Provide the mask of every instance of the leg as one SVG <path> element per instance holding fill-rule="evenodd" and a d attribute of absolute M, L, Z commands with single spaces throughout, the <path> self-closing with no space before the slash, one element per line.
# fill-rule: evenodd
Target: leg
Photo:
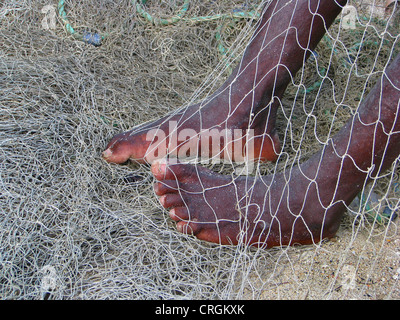
<path fill-rule="evenodd" d="M 141 162 L 151 162 L 156 158 L 149 151 L 157 147 L 167 149 L 169 154 L 176 154 L 179 150 L 180 146 L 186 142 L 186 136 L 179 140 L 179 134 L 185 129 L 190 129 L 199 134 L 203 131 L 213 128 L 221 131 L 225 129 L 254 129 L 255 135 L 255 159 L 275 161 L 280 150 L 279 140 L 275 128 L 275 119 L 279 100 L 292 78 L 301 67 L 311 51 L 318 43 L 345 3 L 345 0 L 302 0 L 296 1 L 282 0 L 271 2 L 265 9 L 256 31 L 241 61 L 232 74 L 220 88 L 209 98 L 197 105 L 193 105 L 173 115 L 169 115 L 159 120 L 146 124 L 124 133 L 119 134 L 110 141 L 102 156 L 108 161 L 116 163 L 123 163 L 129 159 Z M 176 133 L 178 137 L 178 145 L 171 144 L 170 122 L 177 122 Z M 157 129 L 165 134 L 165 139 L 152 141 L 152 137 L 147 135 L 151 129 Z M 201 148 L 194 135 L 192 139 Z M 159 150 L 163 155 L 167 150 Z M 195 151 L 203 153 L 204 149 Z M 210 158 L 216 154 L 209 154 Z"/>
<path fill-rule="evenodd" d="M 278 245 L 307 244 L 334 236 L 346 207 L 361 190 L 365 182 L 388 168 L 400 153 L 400 54 L 395 59 L 361 105 L 356 113 L 336 135 L 315 155 L 299 167 L 293 168 L 290 173 L 259 178 L 222 176 L 200 167 L 180 164 L 171 164 L 161 161 L 153 163 L 152 172 L 158 181 L 155 185 L 155 191 L 164 207 L 170 209 L 170 217 L 175 220 L 179 231 L 192 234 L 200 239 L 221 244 L 236 244 L 241 243 L 269 247 Z"/>

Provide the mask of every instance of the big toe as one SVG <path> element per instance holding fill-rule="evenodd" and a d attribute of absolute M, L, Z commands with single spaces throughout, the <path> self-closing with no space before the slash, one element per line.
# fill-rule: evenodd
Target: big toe
<path fill-rule="evenodd" d="M 197 175 L 197 171 L 206 171 L 206 169 L 202 167 L 197 167 L 193 165 L 189 164 L 184 164 L 175 159 L 171 159 L 161 158 L 162 159 L 157 159 L 153 162 L 151 167 L 151 171 L 155 178 L 160 181 L 165 180 L 177 180 L 181 182 L 194 181 L 198 182 Z"/>
<path fill-rule="evenodd" d="M 107 162 L 120 164 L 126 162 L 130 157 L 128 150 L 122 150 L 110 147 L 109 146 L 102 154 L 102 156 Z"/>
<path fill-rule="evenodd" d="M 151 171 L 155 178 L 160 181 L 167 179 L 166 175 L 167 173 L 167 160 L 164 158 L 160 159 L 158 159 L 153 162 L 151 166 Z"/>
<path fill-rule="evenodd" d="M 103 157 L 107 162 L 120 164 L 125 162 L 130 159 L 136 160 L 135 154 L 137 149 L 141 146 L 137 146 L 137 143 L 135 143 L 135 139 L 124 133 L 115 136 L 108 144 L 106 150 L 102 154 Z"/>

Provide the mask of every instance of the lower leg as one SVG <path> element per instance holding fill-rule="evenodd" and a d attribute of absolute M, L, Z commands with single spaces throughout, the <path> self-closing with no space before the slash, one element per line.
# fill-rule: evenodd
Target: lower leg
<path fill-rule="evenodd" d="M 169 129 L 171 120 L 177 123 L 176 132 L 177 136 L 184 129 L 191 129 L 200 134 L 202 130 L 213 128 L 218 130 L 231 129 L 255 129 L 258 138 L 255 144 L 257 153 L 256 158 L 263 160 L 276 160 L 280 149 L 278 136 L 275 129 L 275 121 L 278 104 L 273 102 L 279 100 L 295 73 L 300 69 L 308 55 L 318 43 L 345 3 L 345 0 L 300 0 L 296 1 L 286 0 L 270 2 L 265 9 L 256 31 L 241 61 L 226 82 L 209 98 L 200 104 L 191 106 L 174 115 L 169 115 L 159 120 L 146 124 L 127 132 L 115 136 L 109 143 L 103 156 L 109 162 L 122 163 L 130 159 L 140 162 L 152 162 L 155 158 L 149 155 L 149 149 L 157 147 L 160 141 L 153 142 L 147 135 L 149 130 L 156 129 L 163 132 L 166 149 L 160 153 L 178 153 L 179 147 L 169 148 L 171 133 Z M 186 141 L 178 141 L 181 146 Z"/>
<path fill-rule="evenodd" d="M 353 116 L 339 132 L 315 155 L 303 164 L 292 169 L 288 175 L 282 173 L 270 176 L 256 178 L 223 176 L 212 172 L 207 169 L 188 165 L 157 162 L 152 165 L 152 172 L 158 181 L 155 186 L 155 191 L 164 207 L 170 209 L 170 217 L 175 220 L 179 231 L 193 234 L 200 239 L 221 244 L 235 244 L 242 243 L 269 247 L 278 245 L 307 244 L 334 236 L 337 230 L 346 205 L 360 192 L 367 181 L 389 167 L 400 153 L 400 54 L 386 70 L 381 79 L 375 86 Z"/>

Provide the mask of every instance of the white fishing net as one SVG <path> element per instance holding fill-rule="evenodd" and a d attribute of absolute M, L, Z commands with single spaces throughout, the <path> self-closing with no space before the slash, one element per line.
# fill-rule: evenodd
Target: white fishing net
<path fill-rule="evenodd" d="M 143 1 L 147 17 L 170 18 L 178 12 L 185 18 L 174 23 L 152 24 L 136 6 L 137 1 L 94 1 L 4 0 L 0 5 L 0 296 L 4 299 L 395 299 L 400 298 L 400 242 L 398 213 L 400 208 L 399 157 L 391 169 L 381 174 L 365 187 L 348 208 L 335 239 L 313 245 L 265 249 L 212 244 L 178 232 L 153 190 L 154 180 L 147 165 L 132 164 L 110 165 L 100 155 L 110 139 L 116 134 L 205 98 L 224 81 L 238 62 L 256 27 L 263 1 L 178 1 Z M 386 9 L 386 1 L 365 0 L 349 2 L 283 96 L 278 112 L 277 127 L 282 145 L 282 155 L 276 163 L 256 163 L 252 176 L 273 174 L 305 161 L 342 127 L 381 75 L 385 67 L 399 50 L 399 5 L 394 2 Z M 234 168 L 228 164 L 210 164 L 212 170 L 229 174 Z M 96 45 L 84 43 L 83 38 Z"/>

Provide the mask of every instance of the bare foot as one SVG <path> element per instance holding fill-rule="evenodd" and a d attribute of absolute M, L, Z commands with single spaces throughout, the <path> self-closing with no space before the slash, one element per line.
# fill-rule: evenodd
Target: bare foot
<path fill-rule="evenodd" d="M 169 214 L 172 219 L 177 222 L 177 230 L 183 233 L 194 235 L 201 240 L 226 245 L 236 245 L 240 243 L 262 247 L 296 244 L 309 244 L 334 235 L 340 220 L 340 214 L 336 214 L 332 221 L 324 221 L 324 208 L 319 204 L 317 191 L 305 176 L 300 175 L 298 171 L 293 172 L 293 182 L 287 184 L 282 174 L 272 177 L 236 177 L 217 174 L 205 168 L 181 163 L 170 163 L 164 160 L 159 160 L 154 162 L 151 169 L 154 176 L 158 181 L 154 186 L 156 195 L 160 197 L 160 201 L 164 208 L 169 209 Z"/>
<path fill-rule="evenodd" d="M 160 196 L 160 201 L 164 208 L 170 209 L 170 217 L 177 222 L 177 228 L 180 232 L 194 235 L 201 240 L 222 244 L 238 244 L 241 240 L 247 243 L 262 242 L 263 234 L 267 232 L 269 219 L 260 214 L 260 208 L 257 203 L 262 203 L 267 187 L 261 184 L 251 190 L 247 188 L 248 183 L 251 187 L 254 183 L 254 179 L 247 179 L 243 177 L 234 178 L 216 174 L 206 168 L 178 163 L 171 164 L 163 160 L 159 160 L 153 163 L 151 170 L 158 182 L 154 186 L 156 195 Z M 246 191 L 253 192 L 246 195 Z"/>
<path fill-rule="evenodd" d="M 168 154 L 184 154 L 192 152 L 191 156 L 214 157 L 218 155 L 224 150 L 229 150 L 229 142 L 220 141 L 212 146 L 204 146 L 203 139 L 204 133 L 216 138 L 225 130 L 242 130 L 241 137 L 235 136 L 233 140 L 239 140 L 241 147 L 236 146 L 236 151 L 228 155 L 224 154 L 221 158 L 227 157 L 234 162 L 243 157 L 248 139 L 248 129 L 252 129 L 254 150 L 253 154 L 246 154 L 250 159 L 266 161 L 275 161 L 280 151 L 279 139 L 275 129 L 276 114 L 280 99 L 294 76 L 340 11 L 346 0 L 312 1 L 276 1 L 267 5 L 253 37 L 240 63 L 227 80 L 208 100 L 198 105 L 194 105 L 176 114 L 167 116 L 157 121 L 146 124 L 127 132 L 119 134 L 112 139 L 103 153 L 103 157 L 109 162 L 122 163 L 129 159 L 141 162 L 151 162 Z M 172 139 L 174 133 L 176 138 Z"/>
<path fill-rule="evenodd" d="M 123 163 L 130 159 L 140 163 L 150 163 L 167 155 L 174 155 L 180 158 L 193 157 L 229 159 L 233 161 L 242 161 L 248 155 L 252 160 L 275 161 L 280 151 L 279 138 L 275 129 L 275 115 L 270 117 L 268 122 L 259 116 L 255 119 L 249 119 L 251 98 L 247 97 L 234 106 L 228 104 L 227 101 L 234 101 L 233 97 L 229 98 L 230 90 L 226 88 L 220 92 L 204 105 L 194 105 L 173 115 L 169 115 L 157 121 L 142 125 L 130 131 L 116 135 L 108 144 L 103 156 L 108 162 L 117 163 Z M 246 154 L 246 146 L 250 143 L 253 148 L 251 154 Z M 273 102 L 270 107 L 276 113 L 276 106 Z M 224 154 L 225 150 L 231 150 L 230 155 Z"/>
<path fill-rule="evenodd" d="M 298 167 L 294 167 L 287 172 L 265 177 L 235 177 L 217 174 L 203 167 L 163 161 L 154 162 L 151 169 L 154 176 L 158 181 L 155 185 L 155 191 L 164 207 L 170 209 L 170 217 L 177 222 L 178 231 L 194 235 L 199 239 L 221 244 L 250 244 L 262 247 L 297 244 L 308 244 L 332 237 L 336 232 L 345 209 L 368 181 L 388 168 L 400 155 L 400 54 L 390 65 L 354 115 L 332 139 L 316 154 Z"/>

